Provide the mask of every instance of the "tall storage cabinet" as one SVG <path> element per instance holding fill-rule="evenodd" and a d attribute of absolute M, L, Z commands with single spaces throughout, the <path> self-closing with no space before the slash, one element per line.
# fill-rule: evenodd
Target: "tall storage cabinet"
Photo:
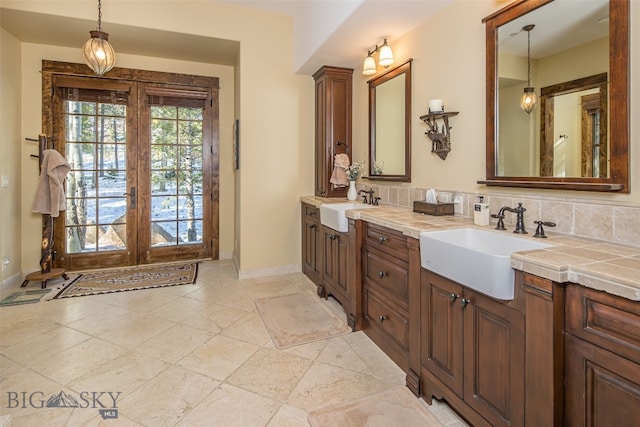
<path fill-rule="evenodd" d="M 322 197 L 345 197 L 349 187 L 334 187 L 330 182 L 334 164 L 334 158 L 336 154 L 347 154 L 351 161 L 352 117 L 352 69 L 324 66 L 313 75 L 315 82 L 315 195 Z"/>

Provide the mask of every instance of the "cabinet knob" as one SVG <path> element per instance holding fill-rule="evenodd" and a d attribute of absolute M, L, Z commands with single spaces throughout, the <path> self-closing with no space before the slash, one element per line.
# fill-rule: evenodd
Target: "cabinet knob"
<path fill-rule="evenodd" d="M 315 224 L 309 224 L 308 227 L 309 229 L 313 229 L 317 227 L 316 226 Z"/>
<path fill-rule="evenodd" d="M 338 238 L 338 236 L 334 234 L 329 236 L 330 240 L 334 240 Z"/>
<path fill-rule="evenodd" d="M 382 271 L 381 270 L 378 274 L 380 278 L 385 278 L 383 277 L 388 276 L 388 273 L 386 273 Z"/>
<path fill-rule="evenodd" d="M 378 239 L 381 244 L 385 242 L 387 239 L 386 237 L 382 236 L 380 236 L 379 239 Z"/>
<path fill-rule="evenodd" d="M 379 320 L 382 324 L 383 321 L 388 319 L 388 317 L 383 315 L 381 315 L 379 316 Z"/>
<path fill-rule="evenodd" d="M 460 303 L 462 308 L 464 308 L 472 301 L 466 298 L 462 298 Z"/>
<path fill-rule="evenodd" d="M 455 294 L 456 293 L 451 293 L 449 299 L 450 297 L 450 301 L 453 302 L 458 298 L 459 298 L 459 295 Z"/>

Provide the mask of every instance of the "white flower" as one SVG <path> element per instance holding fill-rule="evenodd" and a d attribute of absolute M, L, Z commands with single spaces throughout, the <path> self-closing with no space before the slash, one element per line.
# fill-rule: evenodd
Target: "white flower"
<path fill-rule="evenodd" d="M 350 181 L 355 181 L 364 167 L 364 162 L 355 162 L 345 169 L 347 176 Z"/>

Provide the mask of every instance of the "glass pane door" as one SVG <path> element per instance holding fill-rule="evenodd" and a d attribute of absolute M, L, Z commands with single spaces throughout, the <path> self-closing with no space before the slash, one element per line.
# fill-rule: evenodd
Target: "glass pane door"
<path fill-rule="evenodd" d="M 67 206 L 65 228 L 66 254 L 93 253 L 123 250 L 127 248 L 126 222 L 127 218 L 127 187 L 126 106 L 96 102 L 65 101 L 65 152 L 67 160 L 71 167 L 66 182 Z"/>

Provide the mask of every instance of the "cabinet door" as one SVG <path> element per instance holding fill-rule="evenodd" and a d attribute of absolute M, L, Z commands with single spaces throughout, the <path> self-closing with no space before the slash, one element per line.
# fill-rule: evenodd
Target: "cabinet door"
<path fill-rule="evenodd" d="M 349 235 L 322 226 L 322 236 L 324 248 L 323 263 L 323 283 L 327 294 L 332 294 L 345 306 L 351 298 L 351 291 L 349 283 L 350 254 L 349 251 Z"/>
<path fill-rule="evenodd" d="M 302 243 L 303 273 L 306 275 L 317 285 L 321 285 L 322 261 L 322 256 L 320 233 L 319 214 L 313 214 L 313 208 L 303 204 L 302 209 Z"/>
<path fill-rule="evenodd" d="M 566 345 L 565 365 L 566 369 L 565 388 L 565 426 L 625 426 L 640 425 L 640 365 L 580 339 L 569 334 L 565 335 Z"/>
<path fill-rule="evenodd" d="M 421 365 L 431 372 L 461 398 L 463 397 L 463 333 L 462 310 L 459 304 L 462 293 L 462 287 L 456 283 L 424 269 L 421 269 Z"/>
<path fill-rule="evenodd" d="M 524 315 L 520 312 L 476 292 L 465 289 L 464 296 L 466 304 L 463 309 L 465 355 L 464 366 L 464 396 L 467 403 L 494 426 L 505 426 L 524 425 Z"/>

